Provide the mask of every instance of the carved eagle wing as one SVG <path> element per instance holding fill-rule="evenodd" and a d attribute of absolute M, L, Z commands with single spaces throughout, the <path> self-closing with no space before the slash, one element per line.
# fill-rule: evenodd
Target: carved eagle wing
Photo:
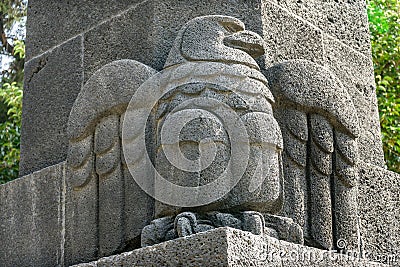
<path fill-rule="evenodd" d="M 125 242 L 138 237 L 142 227 L 152 219 L 153 206 L 152 201 L 135 183 L 125 165 L 121 144 L 121 126 L 123 116 L 129 102 L 139 86 L 156 72 L 148 66 L 133 60 L 119 60 L 107 64 L 93 74 L 83 87 L 76 100 L 70 114 L 68 126 L 69 148 L 67 159 L 68 178 L 66 182 L 67 194 L 67 204 L 66 213 L 69 232 L 66 233 L 67 244 L 71 244 L 65 252 L 74 255 L 81 255 L 85 252 L 85 259 L 98 256 L 109 255 L 124 248 Z"/>
<path fill-rule="evenodd" d="M 340 82 L 330 71 L 319 65 L 305 60 L 293 60 L 278 64 L 267 70 L 267 74 L 271 90 L 275 97 L 276 103 L 274 111 L 281 128 L 284 140 L 285 164 L 284 168 L 285 176 L 285 214 L 303 226 L 305 237 L 311 245 L 327 249 L 332 248 L 338 239 L 343 238 L 353 246 L 357 246 L 357 212 L 356 187 L 358 179 L 357 161 L 358 157 L 357 140 L 359 129 L 357 114 L 351 98 L 345 88 Z"/>

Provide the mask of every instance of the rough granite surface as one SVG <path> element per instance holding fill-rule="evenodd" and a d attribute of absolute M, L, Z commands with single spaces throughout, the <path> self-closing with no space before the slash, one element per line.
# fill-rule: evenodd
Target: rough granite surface
<path fill-rule="evenodd" d="M 368 56 L 370 53 L 370 36 L 368 26 L 368 20 L 366 10 L 366 1 L 360 0 L 323 0 L 309 0 L 305 1 L 299 0 L 271 0 L 292 13 L 311 23 L 329 35 L 360 52 Z"/>
<path fill-rule="evenodd" d="M 64 231 L 65 209 L 64 194 L 64 162 L 44 169 L 9 183 L 0 186 L 0 266 L 69 266 L 64 264 L 72 260 L 65 254 Z M 399 228 L 400 214 L 399 191 L 400 175 L 372 165 L 365 165 L 361 168 L 359 204 L 364 255 L 372 261 L 379 261 L 394 266 L 400 266 L 400 253 L 399 248 L 400 232 Z M 226 249 L 228 232 L 234 241 L 231 247 L 235 244 L 244 244 L 237 252 L 257 249 L 255 242 L 261 237 L 231 229 L 216 229 L 210 232 L 172 241 L 103 259 L 95 264 L 82 266 L 120 266 L 122 265 L 110 265 L 111 258 L 121 262 L 131 263 L 135 266 L 153 266 L 147 264 L 152 260 L 164 266 L 173 266 L 177 262 L 177 256 L 186 255 L 182 260 L 189 259 L 196 265 L 199 261 L 206 260 L 212 266 L 227 262 Z M 322 255 L 320 250 L 293 245 L 286 242 L 269 239 L 274 244 L 279 244 L 285 248 L 293 246 L 300 251 L 312 251 L 318 255 Z M 305 265 L 286 262 L 286 266 L 370 266 L 368 265 L 323 265 Z M 239 242 L 237 238 L 233 238 L 238 232 L 243 239 Z M 234 256 L 231 251 L 231 257 L 237 260 Z M 206 255 L 214 255 L 207 259 Z M 89 260 L 81 259 L 81 263 Z M 259 254 L 244 254 L 254 256 Z M 241 259 L 247 264 L 247 260 Z"/>
<path fill-rule="evenodd" d="M 372 58 L 361 53 L 357 53 L 347 46 L 335 39 L 325 34 L 323 42 L 324 50 L 324 66 L 331 70 L 341 81 L 344 85 L 352 98 L 358 115 L 359 123 L 361 129 L 358 141 L 360 160 L 365 163 L 371 164 L 382 167 L 384 166 L 380 129 L 378 109 L 375 88 Z"/>
<path fill-rule="evenodd" d="M 0 266 L 4 267 L 45 266 L 58 266 L 62 265 L 63 259 L 63 199 L 62 194 L 64 171 L 64 163 L 60 163 L 29 175 L 0 186 Z"/>
<path fill-rule="evenodd" d="M 363 248 L 368 258 L 372 260 L 382 259 L 387 261 L 394 266 L 400 266 L 400 178 L 400 174 L 395 173 L 375 166 L 366 164 L 360 169 L 359 203 L 362 237 L 364 244 Z"/>
<path fill-rule="evenodd" d="M 97 71 L 85 85 L 72 109 L 68 125 L 68 133 L 70 139 L 66 170 L 65 245 L 65 264 L 72 264 L 90 259 L 94 259 L 124 251 L 125 241 L 130 242 L 140 235 L 141 229 L 152 220 L 154 201 L 139 188 L 121 161 L 122 152 L 120 142 L 120 123 L 123 119 L 122 114 L 136 89 L 155 72 L 141 63 L 131 60 L 120 60 L 109 64 Z"/>
<path fill-rule="evenodd" d="M 169 241 L 156 245 L 109 257 L 103 258 L 98 261 L 75 265 L 74 267 L 126 266 L 233 266 L 247 266 L 262 267 L 260 266 L 289 267 L 299 266 L 308 267 L 330 267 L 349 266 L 368 267 L 377 266 L 384 267 L 386 265 L 347 256 L 326 251 L 294 244 L 282 241 L 269 237 L 262 237 L 238 230 L 230 228 L 220 228 L 194 235 Z"/>
<path fill-rule="evenodd" d="M 20 175 L 25 175 L 60 162 L 64 160 L 67 153 L 68 141 L 66 132 L 69 114 L 73 103 L 81 89 L 83 78 L 82 68 L 81 47 L 82 37 L 77 37 L 50 52 L 40 56 L 26 62 L 24 72 L 24 87 L 21 147 Z"/>

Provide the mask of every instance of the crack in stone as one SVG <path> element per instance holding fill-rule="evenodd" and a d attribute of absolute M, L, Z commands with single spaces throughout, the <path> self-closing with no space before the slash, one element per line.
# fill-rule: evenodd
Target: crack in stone
<path fill-rule="evenodd" d="M 37 65 L 29 76 L 29 77 L 25 83 L 29 86 L 30 83 L 35 75 L 36 75 L 42 70 L 45 68 L 48 62 L 48 57 L 46 56 L 39 60 L 39 64 Z"/>

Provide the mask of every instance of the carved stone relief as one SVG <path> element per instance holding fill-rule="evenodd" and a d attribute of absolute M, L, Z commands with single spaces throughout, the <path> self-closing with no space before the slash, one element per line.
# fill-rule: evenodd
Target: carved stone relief
<path fill-rule="evenodd" d="M 337 78 L 329 71 L 320 65 L 304 60 L 294 60 L 278 64 L 267 70 L 267 74 L 271 90 L 275 97 L 274 114 L 278 121 L 282 131 L 284 142 L 285 206 L 283 213 L 292 218 L 303 227 L 306 243 L 313 246 L 326 249 L 334 248 L 339 241 L 345 241 L 349 249 L 359 251 L 359 238 L 357 200 L 358 170 L 357 164 L 358 158 L 357 138 L 359 134 L 359 127 L 357 115 L 351 99 L 345 88 Z"/>
<path fill-rule="evenodd" d="M 107 254 L 124 249 L 135 240 L 145 246 L 227 225 L 259 235 L 267 235 L 293 242 L 329 249 L 340 239 L 345 239 L 354 250 L 359 248 L 357 204 L 357 149 L 358 121 L 353 104 L 344 87 L 333 74 L 321 66 L 308 61 L 295 60 L 274 65 L 263 74 L 255 59 L 265 53 L 262 37 L 246 29 L 241 21 L 232 17 L 215 15 L 195 18 L 184 25 L 178 34 L 162 72 L 155 75 L 156 71 L 138 62 L 131 60 L 116 61 L 105 66 L 93 75 L 83 88 L 70 115 L 69 126 L 70 146 L 68 158 L 68 193 L 74 204 L 67 208 L 67 214 L 83 236 L 73 241 L 92 244 L 92 253 Z M 181 189 L 175 191 L 160 187 L 159 177 Z M 202 194 L 181 195 L 176 192 L 186 189 Z M 151 102 L 149 113 L 141 113 L 147 101 Z M 145 157 L 149 159 L 151 170 L 139 173 L 138 169 L 147 170 Z M 217 185 L 204 192 L 192 188 L 205 188 L 211 184 Z M 150 186 L 151 190 L 143 189 L 142 182 Z M 145 137 L 137 137 L 142 129 Z M 146 145 L 140 149 L 142 140 Z M 164 195 L 169 201 L 162 201 Z"/>

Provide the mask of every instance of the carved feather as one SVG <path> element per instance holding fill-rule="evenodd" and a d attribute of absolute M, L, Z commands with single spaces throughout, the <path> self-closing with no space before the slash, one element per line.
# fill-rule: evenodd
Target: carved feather
<path fill-rule="evenodd" d="M 151 200 L 141 195 L 140 188 L 129 185 L 125 189 L 126 179 L 121 163 L 120 116 L 125 110 L 129 102 L 139 86 L 151 76 L 157 72 L 143 64 L 133 60 L 118 60 L 104 66 L 93 74 L 83 87 L 76 100 L 70 114 L 68 125 L 68 133 L 70 142 L 67 160 L 67 202 L 66 215 L 70 224 L 66 233 L 66 241 L 73 247 L 79 248 L 84 244 L 88 249 L 84 251 L 65 252 L 73 253 L 75 257 L 88 258 L 87 254 L 99 256 L 110 255 L 121 250 L 128 239 L 136 239 L 141 232 L 123 225 L 128 216 L 133 217 L 138 216 L 143 222 L 143 218 L 150 220 L 151 214 L 139 214 L 141 209 L 149 203 L 151 207 Z M 136 194 L 142 198 L 133 201 L 123 196 L 127 194 Z M 143 227 L 137 219 L 129 217 L 129 221 L 137 227 Z M 130 205 L 130 214 L 126 213 L 125 205 Z"/>
<path fill-rule="evenodd" d="M 355 187 L 358 183 L 358 170 L 357 166 L 358 152 L 357 139 L 337 129 L 335 133 L 336 141 L 336 173 L 339 178 L 343 184 L 348 187 Z"/>
<path fill-rule="evenodd" d="M 334 143 L 333 136 L 333 128 L 331 124 L 322 116 L 317 114 L 310 114 L 310 125 L 311 141 L 310 145 L 311 153 L 311 159 L 313 166 L 317 170 L 322 174 L 328 176 L 332 173 L 332 155 Z"/>
<path fill-rule="evenodd" d="M 93 140 L 93 135 L 89 135 L 81 140 L 71 140 L 70 142 L 67 160 L 67 164 L 70 166 L 71 178 L 70 184 L 76 189 L 83 187 L 89 182 L 92 177 L 94 173 L 93 169 L 94 165 Z"/>
<path fill-rule="evenodd" d="M 106 178 L 107 175 L 115 170 L 118 164 L 120 164 L 120 157 L 121 151 L 119 133 L 119 114 L 114 114 L 116 115 L 111 115 L 102 119 L 96 127 L 95 134 L 95 142 L 94 149 L 96 156 L 96 171 L 99 176 Z"/>
<path fill-rule="evenodd" d="M 307 115 L 300 111 L 290 108 L 285 109 L 280 109 L 281 113 L 280 117 L 283 122 L 281 123 L 282 127 L 282 131 L 284 142 L 284 147 L 290 147 L 290 150 L 285 150 L 285 153 L 295 162 L 304 168 L 306 166 L 306 162 L 307 152 L 306 147 L 308 139 L 307 119 Z"/>
<path fill-rule="evenodd" d="M 95 136 L 94 150 L 96 157 L 96 172 L 99 178 L 99 234 L 100 256 L 108 255 L 116 251 L 121 245 L 124 233 L 123 229 L 123 218 L 124 178 L 121 165 L 121 145 L 119 133 L 120 125 L 120 116 L 117 114 L 113 114 L 102 119 L 97 125 L 95 131 Z M 107 224 L 113 226 L 107 228 Z"/>
<path fill-rule="evenodd" d="M 304 201 L 308 203 L 307 221 L 304 225 L 307 240 L 312 245 L 328 249 L 332 247 L 334 238 L 344 238 L 353 239 L 355 235 L 348 235 L 352 230 L 345 229 L 345 225 L 357 228 L 357 209 L 353 203 L 347 202 L 354 194 L 352 188 L 357 185 L 358 174 L 357 167 L 358 152 L 356 139 L 359 133 L 359 128 L 357 116 L 352 100 L 346 90 L 337 78 L 329 71 L 323 67 L 311 62 L 303 60 L 294 60 L 278 64 L 267 70 L 267 74 L 271 89 L 277 102 L 274 110 L 284 114 L 276 116 L 282 128 L 285 146 L 284 151 L 298 165 L 286 164 L 286 184 L 296 189 L 288 188 L 297 194 L 300 189 L 298 178 L 307 178 L 307 186 L 305 190 Z M 299 220 L 298 211 L 293 210 L 294 220 Z M 332 217 L 335 217 L 336 229 L 334 233 Z M 285 209 L 286 214 L 290 216 L 290 210 Z M 290 177 L 294 172 L 298 177 Z M 300 208 L 292 204 L 293 209 Z M 352 210 L 352 214 L 350 217 L 348 210 Z M 305 172 L 308 177 L 302 177 Z"/>

